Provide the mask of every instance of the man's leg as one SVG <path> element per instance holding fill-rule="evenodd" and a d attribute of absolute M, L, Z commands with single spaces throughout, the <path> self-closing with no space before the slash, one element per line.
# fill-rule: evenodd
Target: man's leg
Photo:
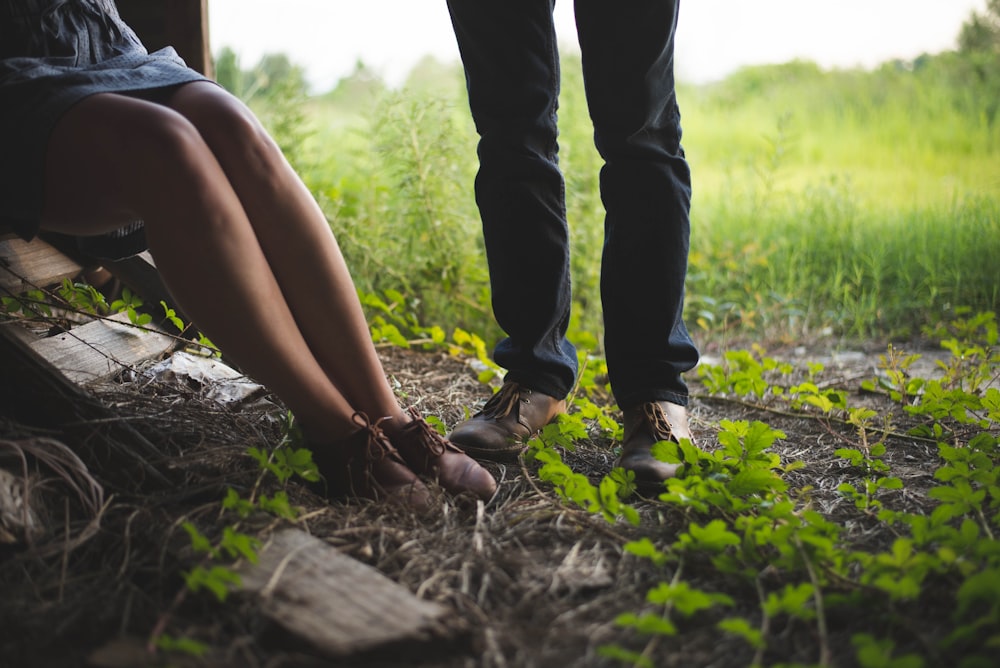
<path fill-rule="evenodd" d="M 558 166 L 556 113 L 559 89 L 559 60 L 552 16 L 553 0 L 449 0 L 448 4 L 465 69 L 471 111 L 480 137 L 478 152 L 481 163 L 474 188 L 482 220 L 490 272 L 494 315 L 507 336 L 494 351 L 495 362 L 508 370 L 505 387 L 478 417 L 458 427 L 449 437 L 468 452 L 487 458 L 504 458 L 520 451 L 523 441 L 563 409 L 562 399 L 574 385 L 577 368 L 575 351 L 566 339 L 571 303 L 568 230 L 566 221 L 564 180 Z"/>
<path fill-rule="evenodd" d="M 601 172 L 602 197 L 607 211 L 605 244 L 602 265 L 602 299 L 605 323 L 605 345 L 612 389 L 626 416 L 623 464 L 656 482 L 674 473 L 649 455 L 651 443 L 666 438 L 690 438 L 685 409 L 689 394 L 680 374 L 694 367 L 699 357 L 682 320 L 684 290 L 689 244 L 690 173 L 681 144 L 680 116 L 675 95 L 673 59 L 678 0 L 632 0 L 626 3 L 610 3 L 603 0 L 575 0 L 588 104 L 595 127 L 595 143 L 606 163 Z"/>

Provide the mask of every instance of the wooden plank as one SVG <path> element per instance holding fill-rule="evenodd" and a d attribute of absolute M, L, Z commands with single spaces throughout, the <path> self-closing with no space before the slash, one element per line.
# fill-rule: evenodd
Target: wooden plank
<path fill-rule="evenodd" d="M 155 465 L 163 456 L 153 444 L 122 418 L 77 385 L 71 382 L 54 366 L 35 352 L 19 337 L 10 333 L 15 324 L 0 324 L 0 413 L 25 425 L 41 427 L 59 433 L 59 438 L 81 457 L 95 476 L 113 488 L 133 491 L 168 487 L 172 482 Z"/>
<path fill-rule="evenodd" d="M 174 338 L 152 331 L 143 331 L 124 323 L 128 322 L 126 314 L 120 313 L 110 318 L 97 320 L 58 335 L 41 339 L 31 344 L 32 350 L 55 366 L 70 381 L 81 385 L 105 379 L 140 362 L 156 358 L 172 350 L 177 343 Z"/>
<path fill-rule="evenodd" d="M 165 302 L 183 322 L 191 324 L 183 310 L 175 304 L 156 267 L 151 254 L 147 251 L 119 260 L 97 258 L 83 252 L 72 237 L 44 232 L 42 237 L 50 244 L 73 260 L 84 266 L 101 266 L 142 298 L 144 302 L 142 309 L 151 314 L 163 330 L 175 334 L 181 334 L 172 324 L 163 319 L 164 315 L 160 302 Z M 197 332 L 192 326 L 183 335 L 191 339 L 197 338 Z"/>
<path fill-rule="evenodd" d="M 81 265 L 48 243 L 40 239 L 36 239 L 30 242 L 15 237 L 0 240 L 0 293 L 20 294 L 37 286 L 46 287 L 59 283 L 65 278 L 73 278 L 82 271 Z"/>
<path fill-rule="evenodd" d="M 38 339 L 42 334 L 36 331 L 16 320 L 11 320 L 0 323 L 0 327 L 5 329 L 9 336 L 14 337 L 25 343 L 25 345 L 29 345 Z"/>
<path fill-rule="evenodd" d="M 443 640 L 447 636 L 443 622 L 448 610 L 442 605 L 417 598 L 405 587 L 393 581 L 377 570 L 341 553 L 322 541 L 300 530 L 287 529 L 274 534 L 261 550 L 258 565 L 244 564 L 240 569 L 243 590 L 257 595 L 264 615 L 289 632 L 307 641 L 329 657 L 344 657 L 394 646 Z"/>

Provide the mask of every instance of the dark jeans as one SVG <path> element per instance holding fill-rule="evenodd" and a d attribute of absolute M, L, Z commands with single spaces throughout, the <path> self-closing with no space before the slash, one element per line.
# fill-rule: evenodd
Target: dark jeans
<path fill-rule="evenodd" d="M 681 147 L 680 117 L 674 91 L 673 50 L 678 0 L 575 0 L 575 10 L 589 111 L 594 125 L 596 146 L 605 162 L 601 172 L 601 193 L 606 212 L 601 287 L 605 329 L 605 349 L 613 393 L 622 408 L 653 400 L 667 400 L 686 405 L 688 392 L 680 374 L 694 367 L 699 357 L 681 318 L 689 243 L 690 172 Z M 560 70 L 552 13 L 555 0 L 447 0 L 465 69 L 471 112 L 480 136 L 475 194 L 482 220 L 490 273 L 495 317 L 508 336 L 494 350 L 494 360 L 508 371 L 507 379 L 559 398 L 572 389 L 577 371 L 576 351 L 565 338 L 571 307 L 570 267 L 564 180 L 558 164 L 557 109 Z"/>

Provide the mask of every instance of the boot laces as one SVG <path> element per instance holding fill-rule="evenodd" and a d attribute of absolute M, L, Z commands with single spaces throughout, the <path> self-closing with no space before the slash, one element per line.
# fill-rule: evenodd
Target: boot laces
<path fill-rule="evenodd" d="M 352 421 L 359 426 L 366 436 L 363 446 L 364 465 L 366 474 L 370 476 L 375 465 L 387 457 L 395 453 L 395 449 L 388 440 L 380 426 L 382 422 L 391 419 L 390 417 L 382 417 L 373 422 L 365 413 L 358 411 L 353 414 Z"/>
<path fill-rule="evenodd" d="M 407 410 L 413 418 L 414 430 L 418 444 L 436 457 L 443 455 L 449 448 L 453 450 L 461 452 L 457 447 L 452 444 L 443 437 L 412 407 Z"/>
<path fill-rule="evenodd" d="M 643 407 L 644 414 L 654 436 L 658 440 L 671 440 L 673 436 L 673 429 L 663 410 L 662 406 L 655 402 L 648 402 Z"/>
<path fill-rule="evenodd" d="M 502 419 L 511 414 L 521 397 L 521 388 L 518 383 L 510 382 L 503 385 L 500 390 L 493 395 L 485 404 L 479 413 L 487 418 Z"/>

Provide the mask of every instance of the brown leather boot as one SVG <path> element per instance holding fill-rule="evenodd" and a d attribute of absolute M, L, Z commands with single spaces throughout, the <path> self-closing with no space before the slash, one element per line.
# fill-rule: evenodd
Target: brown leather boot
<path fill-rule="evenodd" d="M 514 382 L 505 382 L 501 389 L 488 400 L 482 409 L 470 419 L 460 423 L 446 438 L 474 458 L 495 461 L 515 461 L 531 437 L 566 410 L 565 401 L 530 389 Z"/>
<path fill-rule="evenodd" d="M 407 465 L 399 453 L 388 440 L 379 425 L 383 419 L 372 423 L 364 413 L 356 412 L 352 419 L 360 427 L 358 431 L 339 441 L 321 446 L 312 446 L 313 460 L 324 480 L 312 486 L 314 490 L 332 499 L 354 497 L 378 501 L 389 501 L 422 512 L 431 507 L 431 494 L 427 488 Z"/>
<path fill-rule="evenodd" d="M 643 494 L 653 494 L 662 491 L 664 480 L 676 476 L 679 465 L 665 463 L 655 458 L 651 452 L 653 444 L 659 441 L 678 441 L 684 437 L 695 443 L 689 426 L 685 407 L 666 401 L 644 403 L 624 410 L 624 430 L 621 454 L 615 465 L 634 472 L 637 487 Z"/>
<path fill-rule="evenodd" d="M 408 411 L 414 420 L 389 438 L 412 471 L 436 482 L 448 492 L 456 496 L 465 493 L 470 493 L 485 501 L 490 500 L 497 489 L 497 483 L 488 471 L 440 434 L 412 407 Z"/>

